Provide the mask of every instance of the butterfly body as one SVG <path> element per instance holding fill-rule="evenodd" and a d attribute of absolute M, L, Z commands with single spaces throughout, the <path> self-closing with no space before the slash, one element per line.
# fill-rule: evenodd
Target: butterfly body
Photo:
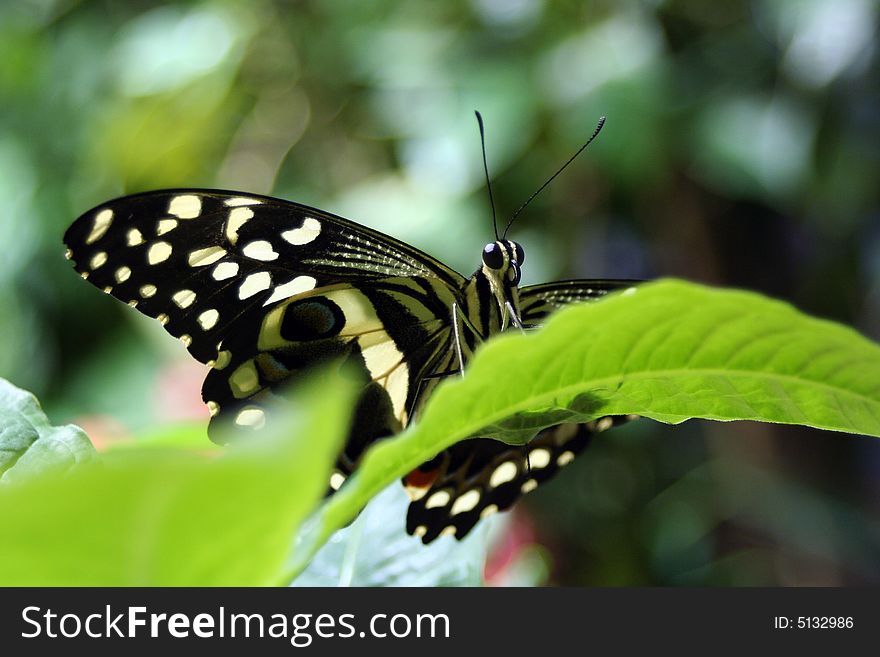
<path fill-rule="evenodd" d="M 90 210 L 74 222 L 63 238 L 78 272 L 92 284 L 158 321 L 200 361 L 210 367 L 201 392 L 212 416 L 208 434 L 217 439 L 217 425 L 229 422 L 245 433 L 259 431 L 267 420 L 263 408 L 284 384 L 320 362 L 342 358 L 359 373 L 363 385 L 348 440 L 329 485 L 336 490 L 355 469 L 365 449 L 377 440 L 400 431 L 416 418 L 436 385 L 445 377 L 462 375 L 478 345 L 501 331 L 531 328 L 563 304 L 596 299 L 614 289 L 632 284 L 626 281 L 567 281 L 519 288 L 524 251 L 516 242 L 500 238 L 484 247 L 480 268 L 468 279 L 419 250 L 386 235 L 321 210 L 265 196 L 216 190 L 183 189 L 151 192 L 116 199 Z M 506 508 L 570 461 L 587 444 L 590 434 L 616 422 L 610 417 L 589 425 L 561 425 L 544 431 L 526 446 L 514 446 L 479 438 L 457 444 L 403 479 L 412 500 L 406 528 L 427 543 L 443 533 L 464 537 L 482 516 Z"/>

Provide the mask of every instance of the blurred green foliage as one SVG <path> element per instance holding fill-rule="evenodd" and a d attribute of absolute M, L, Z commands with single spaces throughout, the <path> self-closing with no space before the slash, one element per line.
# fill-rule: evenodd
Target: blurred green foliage
<path fill-rule="evenodd" d="M 212 186 L 271 193 L 339 213 L 409 241 L 469 274 L 491 229 L 472 111 L 480 108 L 487 122 L 489 163 L 503 219 L 587 138 L 600 114 L 609 118 L 600 139 L 521 216 L 511 234 L 528 250 L 525 283 L 563 276 L 676 277 L 758 290 L 791 301 L 804 311 L 853 325 L 872 338 L 880 337 L 880 119 L 876 0 L 635 1 L 459 0 L 443 3 L 233 0 L 172 3 L 30 0 L 0 5 L 0 375 L 39 394 L 55 422 L 79 421 L 95 440 L 111 440 L 165 422 L 205 416 L 198 395 L 201 371 L 158 326 L 83 284 L 64 261 L 60 234 L 79 213 L 115 195 L 166 186 Z M 674 429 L 640 421 L 606 434 L 555 483 L 535 492 L 516 520 L 519 549 L 536 541 L 548 547 L 539 560 L 550 582 L 569 584 L 880 584 L 880 446 L 867 439 L 845 440 L 807 429 L 746 424 L 712 425 L 692 421 Z"/>
<path fill-rule="evenodd" d="M 279 395 L 269 413 L 264 440 L 251 442 L 237 449 L 224 451 L 195 449 L 185 432 L 179 432 L 180 441 L 161 443 L 141 440 L 138 446 L 92 458 L 94 451 L 82 435 L 70 437 L 71 427 L 50 428 L 36 403 L 29 395 L 0 380 L 0 419 L 5 424 L 0 436 L 0 453 L 37 427 L 42 436 L 27 447 L 16 464 L 4 473 L 2 484 L 14 473 L 14 483 L 0 487 L 0 586 L 283 586 L 289 582 L 284 566 L 291 549 L 291 538 L 322 497 L 349 424 L 355 389 L 343 380 L 329 387 L 315 376 L 306 384 L 300 381 L 291 395 Z M 9 426 L 9 418 L 24 420 Z"/>

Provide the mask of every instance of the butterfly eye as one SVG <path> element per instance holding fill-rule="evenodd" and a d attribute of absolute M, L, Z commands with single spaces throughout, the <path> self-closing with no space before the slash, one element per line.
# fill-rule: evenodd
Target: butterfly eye
<path fill-rule="evenodd" d="M 515 257 L 517 264 L 522 265 L 524 261 L 525 257 L 524 251 L 522 247 L 518 243 L 514 242 L 510 242 L 510 244 L 513 248 Z"/>
<path fill-rule="evenodd" d="M 498 243 L 492 243 L 485 246 L 482 256 L 483 263 L 491 269 L 497 270 L 502 268 L 504 263 L 504 255 Z"/>

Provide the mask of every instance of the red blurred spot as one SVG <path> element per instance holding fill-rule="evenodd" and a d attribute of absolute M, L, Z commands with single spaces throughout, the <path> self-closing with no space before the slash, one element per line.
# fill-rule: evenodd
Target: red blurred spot
<path fill-rule="evenodd" d="M 201 387 L 206 374 L 205 366 L 191 360 L 183 360 L 171 364 L 161 370 L 157 380 L 156 399 L 157 407 L 157 416 L 160 420 L 167 421 L 200 419 L 207 421 L 209 417 L 209 412 L 201 397 Z"/>
<path fill-rule="evenodd" d="M 489 552 L 484 568 L 484 582 L 490 586 L 498 586 L 504 584 L 508 570 L 517 559 L 525 548 L 535 543 L 536 536 L 533 523 L 528 515 L 514 511 L 505 531 Z"/>
<path fill-rule="evenodd" d="M 104 451 L 112 445 L 132 440 L 134 438 L 125 426 L 110 416 L 100 415 L 92 415 L 75 418 L 74 423 L 82 428 L 98 451 Z"/>
<path fill-rule="evenodd" d="M 436 478 L 439 472 L 439 469 L 424 471 L 417 469 L 410 472 L 404 479 L 405 485 L 409 487 L 420 488 L 429 488 Z"/>

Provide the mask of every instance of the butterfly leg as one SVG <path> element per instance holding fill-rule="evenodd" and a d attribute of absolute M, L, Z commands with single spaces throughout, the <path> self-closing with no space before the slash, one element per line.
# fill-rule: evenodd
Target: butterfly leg
<path fill-rule="evenodd" d="M 459 371 L 462 377 L 465 371 L 464 364 L 464 358 L 461 345 L 461 325 L 460 323 L 462 315 L 457 302 L 453 302 L 452 307 L 453 338 L 455 343 L 455 349 L 459 364 Z"/>
<path fill-rule="evenodd" d="M 521 321 L 514 308 L 510 301 L 505 302 L 506 307 L 510 320 L 514 327 L 518 329 L 523 333 L 525 327 Z"/>
<path fill-rule="evenodd" d="M 464 355 L 461 341 L 463 329 L 467 327 L 476 338 L 482 343 L 486 338 L 480 333 L 466 315 L 461 309 L 457 302 L 453 302 L 451 311 L 452 311 L 453 336 L 455 343 L 456 354 L 459 362 L 459 370 L 462 376 L 464 375 Z"/>

